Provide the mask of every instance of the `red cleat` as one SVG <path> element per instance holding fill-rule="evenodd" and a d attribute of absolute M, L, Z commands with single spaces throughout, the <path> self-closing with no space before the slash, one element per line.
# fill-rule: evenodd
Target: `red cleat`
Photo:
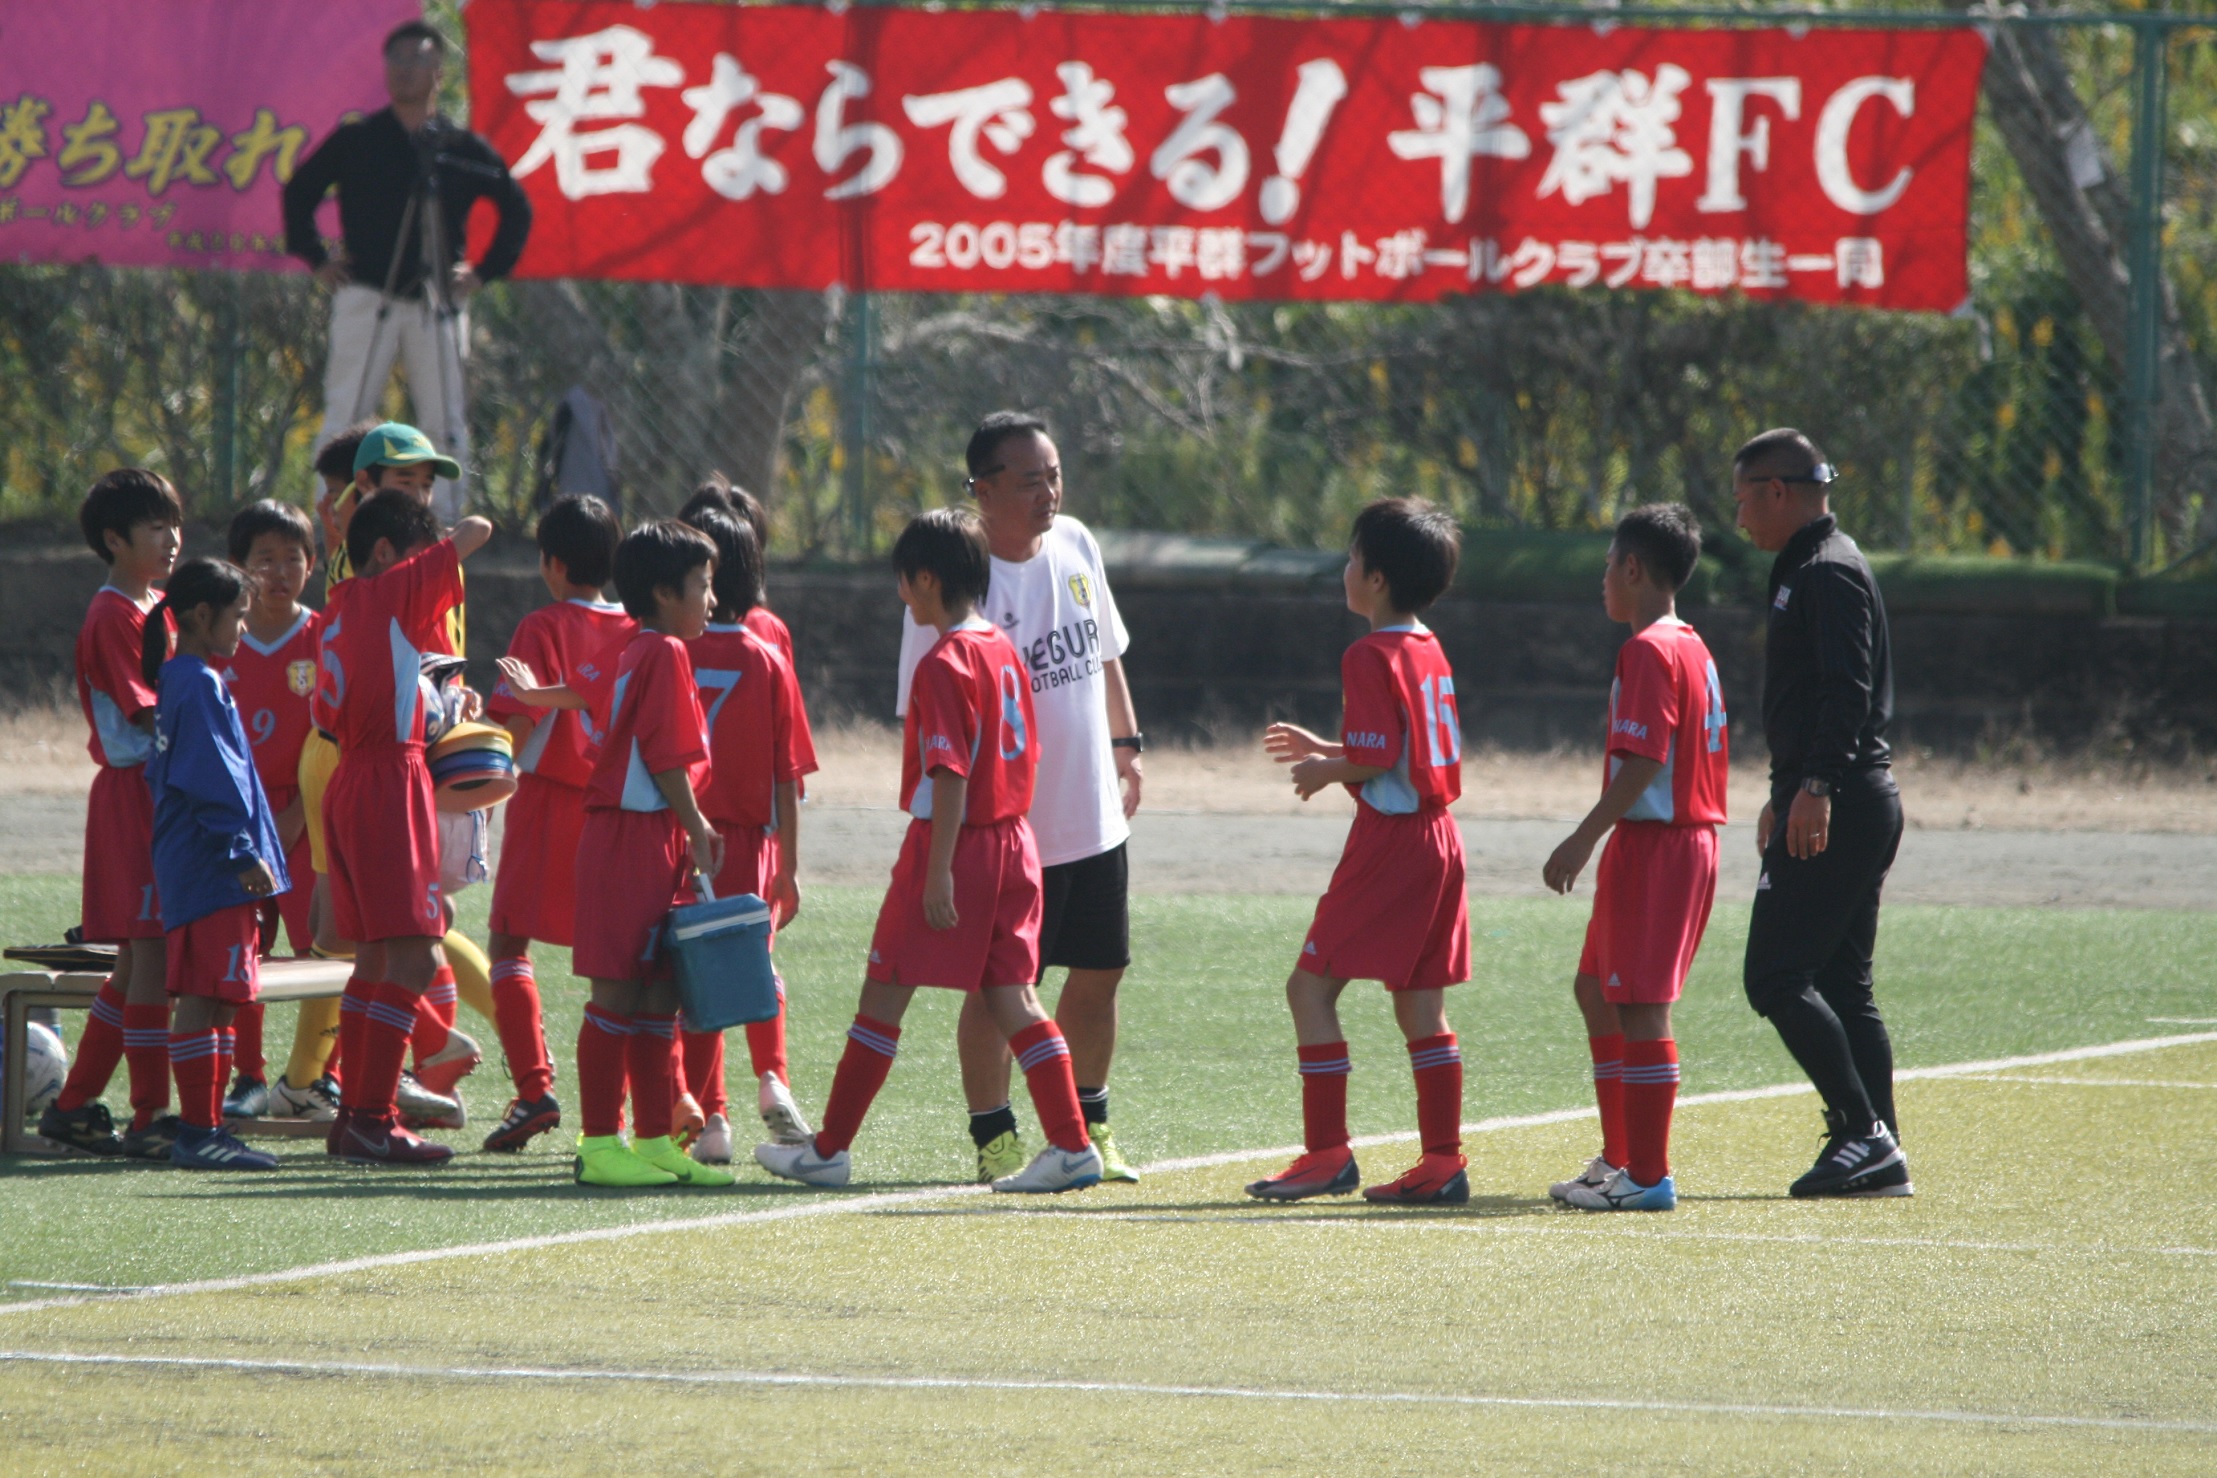
<path fill-rule="evenodd" d="M 1356 1190 L 1361 1180 L 1350 1147 L 1342 1146 L 1331 1150 L 1304 1153 L 1280 1174 L 1250 1183 L 1246 1188 L 1248 1194 L 1256 1199 L 1291 1202 L 1324 1195 L 1344 1195 Z"/>
<path fill-rule="evenodd" d="M 1465 1169 L 1467 1161 L 1465 1156 L 1425 1153 L 1416 1166 L 1395 1181 L 1366 1188 L 1363 1193 L 1365 1200 L 1377 1204 L 1427 1205 L 1468 1203 L 1470 1193 Z"/>
<path fill-rule="evenodd" d="M 690 1148 L 698 1139 L 706 1127 L 706 1116 L 699 1102 L 689 1093 L 680 1093 L 673 1108 L 673 1126 L 670 1137 L 682 1149 Z"/>
<path fill-rule="evenodd" d="M 337 1152 L 347 1163 L 427 1166 L 446 1162 L 454 1154 L 450 1147 L 421 1139 L 401 1126 L 390 1116 L 376 1117 L 357 1111 L 346 1123 Z"/>
<path fill-rule="evenodd" d="M 457 1029 L 449 1028 L 448 1043 L 437 1053 L 416 1063 L 414 1071 L 418 1082 L 431 1093 L 446 1098 L 457 1097 L 457 1086 L 461 1079 L 474 1071 L 482 1061 L 481 1047 L 473 1038 Z"/>
<path fill-rule="evenodd" d="M 348 1126 L 357 1111 L 342 1105 L 327 1129 L 325 1146 L 327 1154 L 336 1156 L 341 1153 L 341 1143 Z"/>

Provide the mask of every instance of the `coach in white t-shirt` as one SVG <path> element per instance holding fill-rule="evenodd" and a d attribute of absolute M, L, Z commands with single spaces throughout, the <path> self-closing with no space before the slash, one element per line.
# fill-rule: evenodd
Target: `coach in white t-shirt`
<path fill-rule="evenodd" d="M 1068 1045 L 1089 1132 L 1103 1156 L 1107 1180 L 1137 1180 L 1109 1132 L 1107 1083 L 1117 1035 L 1117 990 L 1129 960 L 1126 842 L 1141 793 L 1140 735 L 1121 661 L 1128 639 L 1104 575 L 1099 547 L 1081 522 L 1058 516 L 1063 492 L 1059 454 L 1042 421 L 1003 411 L 982 421 L 966 449 L 969 480 L 992 554 L 990 588 L 980 611 L 1002 628 L 1029 666 L 1038 733 L 1039 762 L 1030 819 L 1040 852 L 1044 886 L 1040 974 L 1057 965 L 1069 971 L 1054 1012 Z M 1024 1161 L 1010 1102 L 1010 1055 L 1004 1037 L 974 996 L 965 1005 L 958 1036 L 981 1181 L 1022 1168 Z M 911 674 L 938 636 L 904 615 L 897 710 L 905 715 Z"/>

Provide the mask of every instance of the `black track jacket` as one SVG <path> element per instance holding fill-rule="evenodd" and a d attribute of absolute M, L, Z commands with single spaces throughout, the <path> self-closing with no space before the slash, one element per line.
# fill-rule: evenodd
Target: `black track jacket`
<path fill-rule="evenodd" d="M 1892 789 L 1889 748 L 1884 737 L 1894 712 L 1888 620 L 1875 578 L 1861 551 L 1828 513 L 1799 530 L 1777 556 L 1770 575 L 1763 718 L 1774 796 L 1793 790 L 1806 778 L 1819 778 L 1852 795 Z"/>

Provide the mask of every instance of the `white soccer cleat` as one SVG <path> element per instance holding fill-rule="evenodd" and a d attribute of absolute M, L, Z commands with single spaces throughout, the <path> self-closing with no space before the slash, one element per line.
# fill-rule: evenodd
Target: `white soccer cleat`
<path fill-rule="evenodd" d="M 1549 1195 L 1556 1201 L 1572 1205 L 1572 1193 L 1579 1188 L 1597 1190 L 1620 1168 L 1609 1164 L 1604 1157 L 1596 1155 L 1575 1179 L 1550 1184 Z"/>
<path fill-rule="evenodd" d="M 781 1143 L 760 1144 L 754 1149 L 754 1157 L 761 1167 L 775 1176 L 813 1186 L 835 1188 L 847 1186 L 851 1175 L 851 1155 L 843 1150 L 827 1157 L 818 1154 L 811 1142 L 793 1144 Z"/>
<path fill-rule="evenodd" d="M 1564 1201 L 1572 1208 L 1591 1211 L 1670 1211 L 1677 1207 L 1674 1178 L 1666 1174 L 1655 1186 L 1640 1186 L 1624 1169 L 1613 1172 L 1598 1188 L 1574 1183 Z"/>
<path fill-rule="evenodd" d="M 395 1090 L 396 1112 L 406 1125 L 413 1128 L 459 1129 L 466 1124 L 466 1109 L 459 1099 L 432 1092 L 411 1072 L 403 1071 Z"/>
<path fill-rule="evenodd" d="M 1089 1144 L 1082 1152 L 1071 1152 L 1052 1145 L 1042 1150 L 1023 1171 L 993 1181 L 992 1190 L 1002 1193 L 1057 1193 L 1090 1187 L 1100 1182 L 1104 1167 L 1099 1151 Z"/>
<path fill-rule="evenodd" d="M 335 1097 L 329 1091 L 330 1079 L 320 1078 L 305 1087 L 294 1087 L 281 1075 L 269 1084 L 268 1103 L 263 1115 L 267 1119 L 290 1120 L 317 1123 L 330 1123 L 336 1119 L 339 1105 Z"/>
<path fill-rule="evenodd" d="M 702 1132 L 690 1150 L 691 1158 L 702 1164 L 722 1165 L 731 1163 L 733 1156 L 733 1139 L 728 1118 L 722 1113 L 708 1115 Z"/>
<path fill-rule="evenodd" d="M 814 1133 L 787 1085 L 773 1073 L 766 1072 L 761 1077 L 758 1094 L 758 1107 L 760 1115 L 773 1140 L 781 1144 L 805 1143 L 812 1140 Z"/>

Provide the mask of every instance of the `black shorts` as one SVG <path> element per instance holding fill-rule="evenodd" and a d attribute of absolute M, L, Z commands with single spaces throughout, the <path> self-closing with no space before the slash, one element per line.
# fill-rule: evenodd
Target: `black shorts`
<path fill-rule="evenodd" d="M 1094 970 L 1121 970 L 1129 965 L 1128 872 L 1126 844 L 1119 844 L 1108 852 L 1042 869 L 1043 909 L 1040 938 L 1040 980 L 1050 966 Z"/>

